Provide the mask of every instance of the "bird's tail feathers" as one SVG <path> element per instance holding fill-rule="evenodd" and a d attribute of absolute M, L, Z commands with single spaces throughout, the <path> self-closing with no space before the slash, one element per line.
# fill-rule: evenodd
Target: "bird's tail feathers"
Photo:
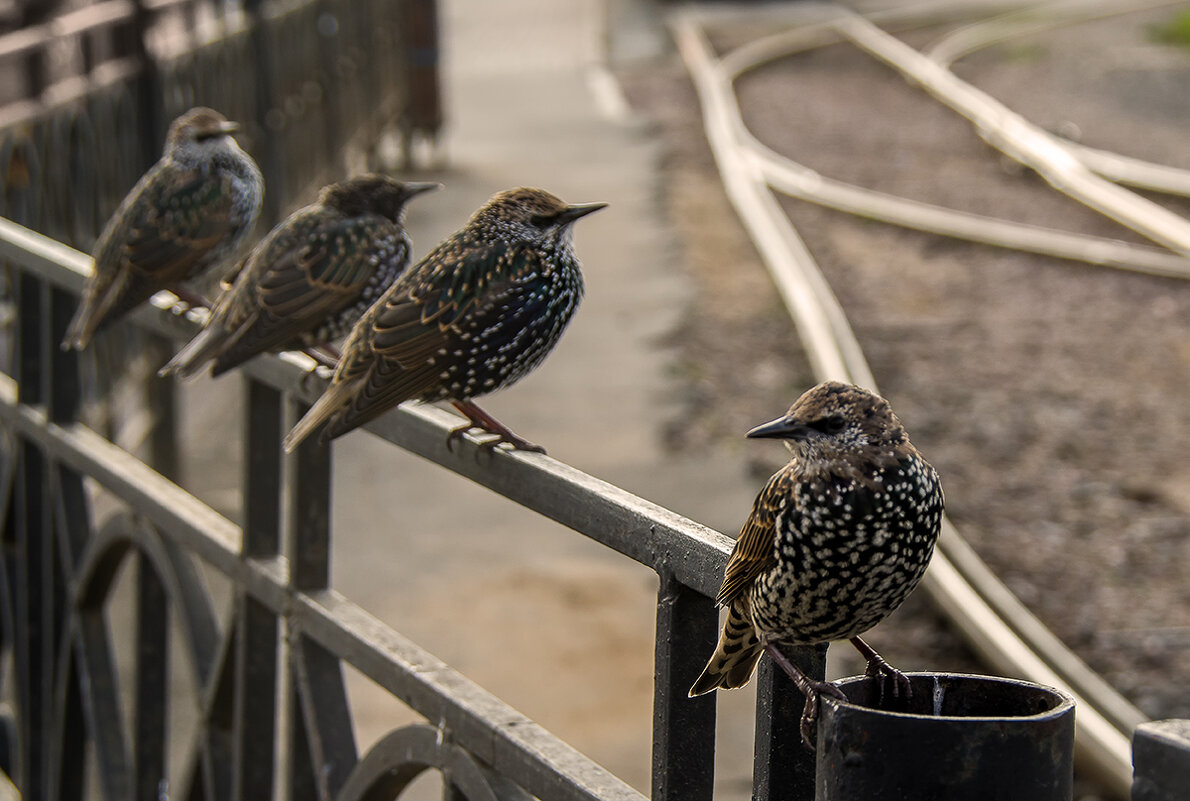
<path fill-rule="evenodd" d="M 715 651 L 704 670 L 689 691 L 690 698 L 716 689 L 732 689 L 744 686 L 752 676 L 763 649 L 755 630 L 741 603 L 737 602 L 731 605 Z"/>
<path fill-rule="evenodd" d="M 286 453 L 291 453 L 314 431 L 333 417 L 342 401 L 340 392 L 336 392 L 336 386 L 332 383 L 286 436 L 283 442 L 283 447 Z"/>
<path fill-rule="evenodd" d="M 87 330 L 90 326 L 86 324 L 91 317 L 88 311 L 85 298 L 80 304 L 68 327 L 60 346 L 63 351 L 75 350 L 82 351 L 88 346 L 93 334 L 93 330 Z"/>
<path fill-rule="evenodd" d="M 80 301 L 79 305 L 60 346 L 65 351 L 73 349 L 81 351 L 88 347 L 95 334 L 106 322 L 116 304 L 121 298 L 128 280 L 127 272 L 122 270 L 119 275 L 105 286 L 95 286 L 89 284 Z"/>
<path fill-rule="evenodd" d="M 216 357 L 224 343 L 223 329 L 213 325 L 209 325 L 194 337 L 166 364 L 158 372 L 159 376 L 164 377 L 175 374 L 183 378 L 190 378 L 199 373 L 209 360 Z"/>

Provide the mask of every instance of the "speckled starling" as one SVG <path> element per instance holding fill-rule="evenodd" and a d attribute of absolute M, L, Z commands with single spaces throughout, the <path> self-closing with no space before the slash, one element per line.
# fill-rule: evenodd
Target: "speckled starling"
<path fill-rule="evenodd" d="M 468 419 L 468 424 L 452 432 L 452 438 L 473 427 L 498 435 L 484 444 L 492 447 L 504 441 L 517 448 L 542 450 L 512 433 L 476 406 L 471 399 L 511 385 L 539 365 L 556 343 L 575 311 L 583 293 L 583 278 L 572 245 L 571 225 L 579 218 L 606 206 L 602 203 L 571 205 L 540 189 L 517 188 L 497 194 L 471 217 L 464 227 L 439 245 L 386 292 L 358 323 L 344 344 L 343 356 L 326 391 L 285 439 L 285 450 L 291 451 L 320 425 L 324 441 L 345 434 L 406 400 L 451 401 Z"/>
<path fill-rule="evenodd" d="M 93 250 L 94 269 L 86 285 L 81 303 L 61 345 L 65 349 L 84 349 L 95 333 L 162 289 L 181 290 L 180 284 L 196 277 L 234 255 L 253 228 L 263 197 L 263 179 L 255 163 L 237 144 L 231 134 L 239 127 L 214 110 L 197 106 L 176 119 L 170 126 L 163 156 L 134 186 L 102 231 Z"/>
<path fill-rule="evenodd" d="M 809 745 L 820 693 L 842 697 L 835 686 L 806 678 L 776 647 L 777 643 L 808 645 L 850 639 L 868 660 L 868 673 L 890 684 L 893 693 L 910 692 L 908 681 L 858 637 L 897 608 L 921 580 L 938 537 L 944 498 L 936 472 L 919 454 L 885 399 L 858 386 L 828 381 L 802 394 L 784 417 L 753 429 L 747 436 L 785 439 L 792 450 L 792 460 L 772 477 L 759 494 L 728 561 L 717 603 L 729 610 L 715 653 L 690 691 L 691 697 L 718 688 L 737 688 L 747 683 L 762 653 L 767 650 L 807 697 L 801 732 Z"/>
<path fill-rule="evenodd" d="M 403 182 L 378 174 L 352 178 L 323 188 L 318 201 L 293 213 L 263 239 L 241 265 L 232 285 L 220 295 L 203 330 L 160 371 L 162 375 L 177 373 L 185 377 L 196 373 L 211 360 L 214 377 L 263 352 L 326 346 L 346 335 L 362 315 L 409 266 L 412 246 L 403 224 L 406 201 L 420 193 L 439 188 L 439 183 Z"/>

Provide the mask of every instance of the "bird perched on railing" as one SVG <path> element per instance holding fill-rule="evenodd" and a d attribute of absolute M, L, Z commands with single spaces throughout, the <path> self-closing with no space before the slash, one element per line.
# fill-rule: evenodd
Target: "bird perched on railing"
<path fill-rule="evenodd" d="M 803 394 L 783 417 L 749 431 L 747 437 L 784 438 L 792 451 L 792 460 L 772 477 L 759 494 L 728 561 L 717 603 L 729 610 L 715 653 L 689 692 L 692 697 L 717 688 L 732 689 L 746 684 L 765 650 L 807 697 L 801 725 L 803 739 L 810 746 L 820 693 L 846 700 L 834 685 L 809 679 L 776 648 L 777 643 L 811 645 L 849 638 L 868 661 L 868 672 L 895 694 L 912 692 L 906 677 L 887 663 L 858 636 L 877 624 L 900 605 L 923 576 L 939 534 L 944 496 L 936 471 L 921 457 L 885 399 L 855 385 L 826 381 Z"/>
<path fill-rule="evenodd" d="M 180 286 L 233 256 L 252 230 L 260 210 L 264 192 L 262 176 L 254 161 L 239 147 L 232 135 L 239 127 L 214 110 L 197 106 L 176 119 L 170 126 L 163 155 L 136 184 L 107 223 L 93 248 L 94 268 L 84 290 L 82 300 L 63 341 L 63 349 L 85 349 L 95 333 L 163 289 L 169 289 L 194 303 L 200 300 Z"/>
<path fill-rule="evenodd" d="M 218 298 L 204 327 L 159 373 L 187 376 L 197 373 L 211 360 L 213 377 L 265 351 L 324 347 L 346 335 L 362 315 L 409 266 L 412 246 L 403 224 L 406 202 L 417 194 L 439 188 L 439 183 L 403 182 L 384 176 L 368 174 L 324 187 L 317 202 L 298 210 L 269 232 L 242 263 L 233 283 Z"/>
<path fill-rule="evenodd" d="M 284 440 L 289 452 L 321 425 L 323 440 L 333 439 L 371 420 L 406 400 L 449 401 L 468 418 L 468 424 L 452 432 L 451 439 L 474 427 L 497 435 L 483 444 L 491 448 L 503 442 L 520 449 L 543 450 L 522 439 L 474 404 L 471 399 L 510 385 L 535 368 L 553 348 L 575 311 L 583 293 L 581 269 L 572 247 L 571 225 L 579 218 L 604 207 L 605 203 L 567 204 L 542 189 L 518 188 L 497 194 L 471 217 L 465 226 L 439 245 L 399 280 L 365 313 L 344 344 L 342 358 L 327 389 Z"/>

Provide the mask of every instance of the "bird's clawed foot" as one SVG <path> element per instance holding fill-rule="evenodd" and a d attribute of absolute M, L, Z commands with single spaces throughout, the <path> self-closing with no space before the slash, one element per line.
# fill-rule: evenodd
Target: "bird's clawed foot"
<path fill-rule="evenodd" d="M 878 698 L 881 704 L 887 697 L 908 699 L 912 697 L 912 688 L 910 680 L 906 675 L 893 667 L 877 652 L 858 636 L 851 639 L 852 643 L 867 661 L 865 675 L 874 679 L 878 682 L 879 693 Z"/>
<path fill-rule="evenodd" d="M 811 680 L 807 678 L 805 685 L 798 685 L 806 699 L 800 723 L 800 731 L 803 742 L 811 751 L 815 751 L 816 730 L 820 707 L 819 700 L 824 695 L 842 701 L 847 701 L 848 697 L 831 682 Z"/>
<path fill-rule="evenodd" d="M 788 675 L 806 698 L 800 723 L 800 731 L 803 742 L 812 751 L 816 750 L 814 743 L 819 712 L 819 700 L 823 695 L 842 701 L 849 701 L 847 697 L 840 689 L 830 682 L 814 680 L 808 677 L 790 661 L 774 642 L 765 642 L 764 647 L 776 665 Z"/>
<path fill-rule="evenodd" d="M 452 405 L 468 419 L 468 423 L 452 430 L 447 437 L 447 449 L 453 450 L 453 442 L 472 430 L 482 431 L 496 436 L 478 443 L 479 450 L 490 451 L 505 443 L 511 445 L 513 449 L 546 454 L 544 448 L 522 438 L 470 401 L 458 402 L 452 401 Z"/>

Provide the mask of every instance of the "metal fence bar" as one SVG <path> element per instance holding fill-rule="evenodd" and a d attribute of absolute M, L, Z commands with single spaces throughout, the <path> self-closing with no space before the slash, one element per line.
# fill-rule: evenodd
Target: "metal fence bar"
<path fill-rule="evenodd" d="M 1177 801 L 1186 797 L 1187 790 L 1190 786 L 1190 720 L 1165 720 L 1144 723 L 1137 727 L 1133 739 L 1135 773 L 1132 788 L 1132 801 Z"/>
<path fill-rule="evenodd" d="M 0 377 L 0 419 L 21 438 L 33 440 L 51 457 L 89 475 L 178 543 L 263 603 L 275 615 L 284 616 L 312 640 L 351 662 L 352 666 L 429 719 L 440 721 L 471 754 L 540 798 L 638 801 L 642 796 L 568 746 L 332 590 L 310 594 L 292 591 L 285 566 L 274 560 L 243 559 L 239 553 L 240 529 L 122 450 L 80 424 L 61 426 L 49 423 L 39 409 L 18 404 L 13 380 Z M 104 733 L 114 739 L 106 752 L 118 775 L 125 775 L 114 732 Z M 443 443 L 449 426 L 439 426 L 439 438 Z"/>
<path fill-rule="evenodd" d="M 441 727 L 484 768 L 542 798 L 640 798 L 637 793 L 329 589 L 325 591 L 329 551 L 325 531 L 330 463 L 324 446 L 314 446 L 312 455 L 297 457 L 292 491 L 311 507 L 293 506 L 287 561 L 261 547 L 260 556 L 253 556 L 241 530 L 134 458 L 77 423 L 53 423 L 40 408 L 16 403 L 17 382 L 0 378 L 0 416 L 23 440 L 31 440 L 52 459 L 90 476 L 145 517 L 170 542 L 229 576 L 240 593 L 302 636 L 302 643 L 322 648 L 351 665 Z M 713 699 L 689 702 L 684 696 L 713 642 L 717 620 L 709 596 L 716 591 L 730 545 L 727 538 L 549 458 L 515 453 L 482 454 L 471 440 L 446 449 L 447 435 L 457 422 L 452 415 L 431 407 L 414 407 L 388 416 L 372 430 L 652 567 L 665 577 L 658 631 L 671 635 L 659 649 L 658 686 L 667 687 L 658 703 L 658 763 L 667 765 L 666 793 L 676 799 L 684 788 L 695 788 L 698 797 L 709 797 L 711 759 L 680 764 L 683 746 L 713 755 Z M 243 685 L 231 686 L 224 669 L 203 693 L 207 731 L 203 753 L 195 757 L 186 793 L 191 798 L 226 786 L 217 763 L 233 750 L 221 745 L 228 701 L 244 693 Z M 307 386 L 306 373 L 289 358 L 256 360 L 247 373 L 261 386 L 248 396 L 270 400 L 248 410 L 248 440 L 275 430 L 276 421 L 267 419 L 278 397 L 308 403 L 316 389 Z M 77 290 L 87 259 L 44 239 L 0 222 L 0 231 L 11 230 L 21 247 L 0 242 L 0 256 L 9 255 L 62 289 Z M 345 705 L 314 715 L 290 714 L 293 748 L 311 748 Z M 192 324 L 147 308 L 133 316 L 161 334 L 186 335 Z M 319 790 L 298 770 L 289 787 L 294 797 Z M 274 521 L 276 512 L 263 505 L 245 519 Z M 285 695 L 293 695 L 293 710 L 303 710 L 299 678 Z M 314 490 L 299 489 L 301 480 Z"/>
<path fill-rule="evenodd" d="M 137 558 L 136 588 L 137 592 L 136 609 L 137 618 L 136 645 L 137 658 L 133 752 L 133 774 L 136 785 L 135 794 L 136 801 L 158 801 L 162 793 L 161 777 L 165 776 L 166 710 L 168 705 L 169 649 L 169 612 L 165 588 L 149 559 L 143 554 Z"/>
<path fill-rule="evenodd" d="M 307 640 L 298 633 L 290 637 L 291 659 L 297 712 L 303 717 L 308 751 L 297 756 L 308 756 L 309 764 L 315 767 L 315 790 L 320 801 L 332 801 L 338 794 L 358 761 L 352 720 L 339 658 L 316 642 Z"/>
<path fill-rule="evenodd" d="M 711 694 L 689 699 L 688 690 L 700 673 L 708 655 L 713 651 L 718 631 L 719 616 L 712 599 L 680 584 L 668 570 L 660 574 L 656 631 L 653 745 L 652 801 L 709 801 L 713 797 L 716 711 L 716 698 Z"/>
<path fill-rule="evenodd" d="M 243 554 L 248 557 L 265 557 L 277 555 L 280 551 L 280 511 L 282 459 L 276 444 L 282 436 L 283 403 L 280 391 L 249 377 L 246 384 L 245 423 L 243 458 L 244 479 L 243 484 L 244 531 Z"/>
<path fill-rule="evenodd" d="M 309 591 L 324 589 L 330 585 L 330 448 L 326 443 L 308 441 L 298 448 L 293 459 L 293 475 L 290 522 L 290 542 L 287 549 L 292 584 L 295 589 Z M 295 403 L 295 420 L 308 408 L 304 403 Z"/>
<path fill-rule="evenodd" d="M 787 675 L 766 658 L 762 660 L 757 672 L 758 694 L 756 713 L 756 738 L 753 789 L 755 801 L 811 801 L 815 796 L 815 756 L 802 742 L 799 726 L 805 699 Z M 787 656 L 809 678 L 820 681 L 825 679 L 826 643 L 818 647 L 781 647 Z"/>
<path fill-rule="evenodd" d="M 272 798 L 275 772 L 273 751 L 271 747 L 264 753 L 258 744 L 274 742 L 276 729 L 276 713 L 278 637 L 278 620 L 273 611 L 246 593 L 239 592 L 236 599 L 237 636 L 235 652 L 233 778 L 233 801 L 248 801 Z"/>

